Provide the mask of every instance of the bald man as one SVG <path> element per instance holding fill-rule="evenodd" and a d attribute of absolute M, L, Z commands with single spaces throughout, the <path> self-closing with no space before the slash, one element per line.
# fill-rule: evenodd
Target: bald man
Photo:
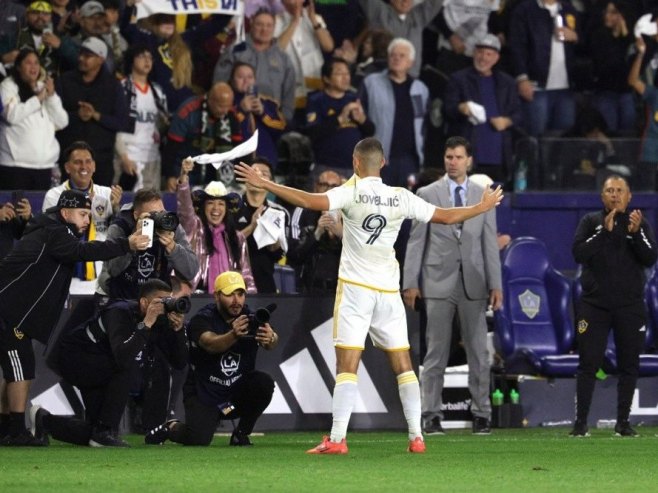
<path fill-rule="evenodd" d="M 210 89 L 206 95 L 193 97 L 185 101 L 173 116 L 168 135 L 168 140 L 163 153 L 163 173 L 167 179 L 166 184 L 167 191 L 175 191 L 177 179 L 180 173 L 180 164 L 185 157 L 206 153 L 216 153 L 228 151 L 243 140 L 234 106 L 234 92 L 226 82 L 216 82 Z M 198 165 L 189 176 L 192 184 L 200 184 L 220 180 L 214 167 L 210 165 Z"/>

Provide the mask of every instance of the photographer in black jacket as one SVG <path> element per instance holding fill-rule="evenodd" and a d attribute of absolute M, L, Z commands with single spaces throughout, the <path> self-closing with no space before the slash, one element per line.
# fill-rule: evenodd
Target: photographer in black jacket
<path fill-rule="evenodd" d="M 613 174 L 604 182 L 601 195 L 604 210 L 588 214 L 581 219 L 576 232 L 572 249 L 575 261 L 582 265 L 582 296 L 578 305 L 576 329 L 578 338 L 579 360 L 576 395 L 576 421 L 570 435 L 578 437 L 589 436 L 587 420 L 595 384 L 595 374 L 602 365 L 610 329 L 612 328 L 615 342 L 619 374 L 617 408 L 617 421 L 614 432 L 618 436 L 637 436 L 629 423 L 630 409 L 639 369 L 639 355 L 645 343 L 647 316 L 644 302 L 645 270 L 655 264 L 657 256 L 654 234 L 639 210 L 626 211 L 631 198 L 630 187 L 624 178 Z"/>
<path fill-rule="evenodd" d="M 0 262 L 0 366 L 7 384 L 7 393 L 10 411 L 7 435 L 0 440 L 0 446 L 37 446 L 42 444 L 25 429 L 25 412 L 30 384 L 35 376 L 35 362 L 32 342 L 33 338 L 47 345 L 51 333 L 58 321 L 68 293 L 76 262 L 106 260 L 129 252 L 147 248 L 148 238 L 138 230 L 122 239 L 85 242 L 79 241 L 89 225 L 91 214 L 91 201 L 82 191 L 66 190 L 60 195 L 57 205 L 29 221 L 23 235 L 10 254 Z"/>
<path fill-rule="evenodd" d="M 249 436 L 257 420 L 270 403 L 274 388 L 274 381 L 268 374 L 255 370 L 256 357 L 259 345 L 270 351 L 278 344 L 278 336 L 269 324 L 262 319 L 260 324 L 245 304 L 246 290 L 245 282 L 240 273 L 228 271 L 219 275 L 215 281 L 215 303 L 211 303 L 202 308 L 191 320 L 188 329 L 188 337 L 190 345 L 190 370 L 184 389 L 184 400 L 186 423 L 170 421 L 152 430 L 146 436 L 147 443 L 161 443 L 168 439 L 186 445 L 210 445 L 219 419 L 241 418 L 228 443 L 233 446 L 251 446 Z"/>
<path fill-rule="evenodd" d="M 181 370 L 187 362 L 187 349 L 183 325 L 185 309 L 174 306 L 170 286 L 158 279 L 152 279 L 141 286 L 138 301 L 115 301 L 102 308 L 99 314 L 61 337 L 59 344 L 59 371 L 66 381 L 79 389 L 85 405 L 85 421 L 73 418 L 53 415 L 38 406 L 33 406 L 30 412 L 34 436 L 39 439 L 49 434 L 58 440 L 92 447 L 115 446 L 129 446 L 116 433 L 133 384 L 135 372 L 139 371 L 145 385 L 144 401 L 158 416 L 157 424 L 165 420 L 169 404 L 169 375 L 162 376 L 153 373 L 172 366 Z"/>

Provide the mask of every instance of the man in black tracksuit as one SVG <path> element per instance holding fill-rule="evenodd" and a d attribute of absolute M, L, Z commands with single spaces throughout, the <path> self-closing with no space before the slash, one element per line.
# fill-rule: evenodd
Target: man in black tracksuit
<path fill-rule="evenodd" d="M 605 180 L 601 196 L 605 210 L 588 214 L 581 219 L 574 238 L 573 253 L 576 262 L 582 265 L 582 296 L 578 305 L 576 326 L 579 352 L 579 363 L 577 377 L 577 390 L 576 421 L 570 436 L 588 436 L 587 420 L 595 383 L 595 374 L 602 363 L 610 329 L 613 329 L 619 371 L 616 436 L 637 436 L 629 423 L 630 408 L 639 370 L 639 355 L 645 343 L 647 317 L 644 303 L 645 269 L 650 267 L 656 262 L 657 256 L 654 234 L 639 210 L 626 211 L 631 197 L 629 186 L 624 178 L 614 175 Z"/>
<path fill-rule="evenodd" d="M 91 214 L 91 201 L 82 191 L 66 190 L 61 194 L 56 206 L 30 220 L 21 239 L 9 255 L 0 262 L 0 366 L 6 381 L 10 415 L 8 419 L 9 434 L 0 440 L 0 445 L 39 445 L 25 428 L 24 416 L 30 384 L 35 376 L 35 361 L 32 346 L 32 337 L 47 345 L 51 333 L 57 323 L 67 297 L 76 262 L 103 260 L 122 255 L 132 250 L 145 249 L 148 243 L 148 237 L 137 233 L 126 238 L 102 242 L 97 241 L 81 242 L 81 237 L 89 225 Z"/>
<path fill-rule="evenodd" d="M 183 369 L 187 363 L 187 345 L 183 327 L 184 313 L 165 310 L 163 299 L 171 296 L 171 286 L 158 279 L 151 279 L 141 286 L 138 301 L 120 300 L 104 306 L 99 313 L 61 337 L 58 346 L 58 369 L 66 382 L 76 386 L 80 390 L 85 407 L 85 421 L 69 417 L 53 415 L 36 405 L 30 411 L 35 437 L 39 438 L 49 434 L 55 439 L 80 445 L 89 445 L 93 447 L 128 446 L 116 434 L 125 407 L 134 385 L 135 373 L 139 371 L 139 379 L 143 384 L 145 416 L 154 415 L 150 429 L 165 421 L 169 407 L 171 368 Z M 164 370 L 166 375 L 158 374 Z"/>

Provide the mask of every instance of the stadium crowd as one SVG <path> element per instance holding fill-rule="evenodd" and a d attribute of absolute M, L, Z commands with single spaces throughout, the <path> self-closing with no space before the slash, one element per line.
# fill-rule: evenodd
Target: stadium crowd
<path fill-rule="evenodd" d="M 0 189 L 13 191 L 13 199 L 0 207 L 0 248 L 5 256 L 36 213 L 22 191 L 44 191 L 43 213 L 56 214 L 65 209 L 68 190 L 88 195 L 89 226 L 75 228 L 84 241 L 107 240 L 115 257 L 70 256 L 72 291 L 96 295 L 91 317 L 99 321 L 108 308 L 129 313 L 138 330 L 152 329 L 157 310 L 151 307 L 154 292 L 171 291 L 176 298 L 196 293 L 212 293 L 217 299 L 197 320 L 190 352 L 210 367 L 230 345 L 207 335 L 211 331 L 243 337 L 248 322 L 225 326 L 219 316 L 233 311 L 229 297 L 242 306 L 245 293 L 277 293 L 276 266 L 291 265 L 299 292 L 332 294 L 337 290 L 344 217 L 337 211 L 309 211 L 278 200 L 250 182 L 237 181 L 231 160 L 207 165 L 188 157 L 230 151 L 258 133 L 257 151 L 241 158 L 262 177 L 325 194 L 349 180 L 353 173 L 352 150 L 362 140 L 373 136 L 382 144 L 386 165 L 382 171 L 383 184 L 414 191 L 433 182 L 444 172 L 453 179 L 444 143 L 454 136 L 463 137 L 465 172 L 487 175 L 506 190 L 513 190 L 519 169 L 515 157 L 518 144 L 547 136 L 585 139 L 603 146 L 605 157 L 597 164 L 584 156 L 575 168 L 590 177 L 615 160 L 614 138 L 642 139 L 642 153 L 626 182 L 655 190 L 658 161 L 658 115 L 653 73 L 658 65 L 657 0 L 312 0 L 245 0 L 245 19 L 216 14 L 174 15 L 159 13 L 136 19 L 136 0 L 4 0 L 0 5 Z M 152 443 L 160 443 L 170 430 L 180 443 L 203 443 L 218 419 L 205 422 L 200 438 L 178 421 L 149 427 Z M 31 445 L 37 438 L 24 434 L 25 404 L 0 410 L 0 433 Z M 92 423 L 74 443 L 120 446 L 114 417 L 111 424 Z M 231 445 L 247 445 L 256 416 L 250 416 L 232 438 Z M 268 350 L 276 345 L 277 335 L 266 322 L 264 331 L 251 338 Z M 153 244 L 137 245 L 144 232 L 141 220 L 148 217 L 156 222 Z M 220 399 L 211 388 L 195 398 L 196 411 Z M 175 193 L 178 215 L 167 216 L 161 196 Z M 49 429 L 58 427 L 44 409 L 32 418 Z M 407 223 L 395 248 L 401 264 L 409 231 Z M 172 364 L 161 358 L 165 373 L 180 368 L 180 346 Z M 495 289 L 498 306 L 499 281 L 488 279 L 483 300 Z M 257 373 L 255 386 L 270 393 L 268 377 Z M 488 411 L 481 413 L 478 432 L 489 432 Z M 239 272 L 240 280 L 218 280 L 227 271 Z M 112 337 L 105 356 L 123 349 Z M 72 331 L 91 316 L 88 312 L 69 324 Z M 233 402 L 222 401 L 224 417 L 234 412 Z M 167 283 L 140 291 L 153 278 Z M 118 298 L 133 300 L 131 306 L 113 306 Z M 442 207 L 468 205 L 459 197 Z M 133 344 L 128 361 L 143 347 Z M 181 320 L 169 316 L 178 333 Z M 245 349 L 254 364 L 255 347 Z M 121 204 L 126 191 L 134 201 Z M 130 387 L 122 373 L 121 389 Z M 270 395 L 257 405 L 264 410 Z"/>

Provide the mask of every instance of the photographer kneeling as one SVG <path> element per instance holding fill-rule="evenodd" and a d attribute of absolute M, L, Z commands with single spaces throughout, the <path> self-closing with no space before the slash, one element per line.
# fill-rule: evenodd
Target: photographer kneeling
<path fill-rule="evenodd" d="M 256 357 L 259 345 L 268 350 L 275 348 L 278 342 L 278 336 L 267 322 L 269 314 L 265 309 L 256 310 L 258 317 L 245 305 L 246 289 L 243 277 L 237 272 L 230 271 L 220 274 L 215 281 L 215 303 L 211 303 L 202 308 L 191 320 L 188 326 L 188 335 L 190 346 L 190 370 L 183 390 L 186 422 L 170 421 L 150 431 L 145 438 L 148 443 L 161 443 L 168 439 L 186 445 L 210 445 L 219 420 L 241 418 L 228 443 L 233 446 L 252 445 L 249 436 L 257 420 L 270 403 L 274 388 L 274 380 L 268 374 L 255 370 Z"/>
<path fill-rule="evenodd" d="M 42 437 L 48 434 L 60 441 L 96 447 L 109 446 L 126 447 L 127 443 L 117 436 L 118 427 L 125 408 L 138 363 L 136 357 L 141 353 L 147 392 L 144 399 L 161 409 L 161 420 L 167 415 L 169 393 L 170 378 L 164 379 L 152 373 L 151 368 L 173 367 L 180 369 L 186 365 L 188 355 L 183 324 L 185 311 L 189 311 L 189 298 L 171 299 L 171 287 L 160 280 L 154 278 L 141 286 L 138 301 L 115 301 L 102 308 L 99 314 L 61 337 L 59 341 L 58 356 L 59 371 L 65 381 L 79 388 L 85 407 L 85 421 L 69 417 L 53 415 L 39 406 L 33 406 L 30 415 L 35 437 Z"/>

